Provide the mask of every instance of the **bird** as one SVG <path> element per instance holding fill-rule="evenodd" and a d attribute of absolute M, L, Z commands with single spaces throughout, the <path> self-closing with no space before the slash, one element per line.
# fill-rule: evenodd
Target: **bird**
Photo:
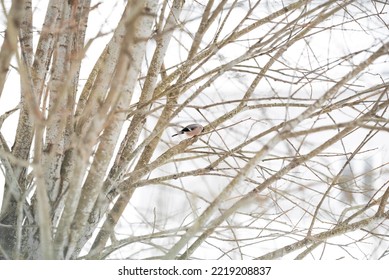
<path fill-rule="evenodd" d="M 182 134 L 184 134 L 189 137 L 193 137 L 199 135 L 204 129 L 202 125 L 198 124 L 190 124 L 182 129 L 182 130 L 177 133 L 171 136 L 173 137 Z"/>

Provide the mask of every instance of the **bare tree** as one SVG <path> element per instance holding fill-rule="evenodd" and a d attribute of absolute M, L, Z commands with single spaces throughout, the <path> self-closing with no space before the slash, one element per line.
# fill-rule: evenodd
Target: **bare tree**
<path fill-rule="evenodd" d="M 34 26 L 33 16 L 45 8 L 40 1 L 37 8 L 29 0 L 16 0 L 9 4 L 2 2 L 6 25 L 0 52 L 0 89 L 2 101 L 0 152 L 4 181 L 0 218 L 0 258 L 5 259 L 98 259 L 112 258 L 153 259 L 228 258 L 232 259 L 319 258 L 354 258 L 379 259 L 388 255 L 389 182 L 387 144 L 388 73 L 389 35 L 386 17 L 388 7 L 385 1 L 326 0 L 256 1 L 185 1 L 181 0 L 108 2 L 122 15 L 113 31 L 107 31 L 107 26 L 117 21 L 112 17 L 101 21 L 100 32 L 88 36 L 88 26 L 95 26 L 92 16 L 103 18 L 102 7 L 108 3 L 86 0 L 70 1 L 48 0 L 43 26 Z M 189 123 L 199 123 L 205 127 L 201 135 L 190 138 L 170 136 Z M 15 109 L 8 105 L 10 87 L 20 93 L 11 98 L 21 100 Z M 11 123 L 18 116 L 14 132 L 5 129 L 6 124 Z M 96 52 L 103 43 L 103 51 L 96 57 Z M 86 71 L 94 56 L 93 69 Z"/>

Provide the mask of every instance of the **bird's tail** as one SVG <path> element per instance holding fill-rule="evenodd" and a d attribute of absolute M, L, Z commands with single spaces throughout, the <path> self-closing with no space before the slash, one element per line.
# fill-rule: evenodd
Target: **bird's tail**
<path fill-rule="evenodd" d="M 171 136 L 172 137 L 182 134 L 183 134 L 183 132 L 179 132 Z"/>

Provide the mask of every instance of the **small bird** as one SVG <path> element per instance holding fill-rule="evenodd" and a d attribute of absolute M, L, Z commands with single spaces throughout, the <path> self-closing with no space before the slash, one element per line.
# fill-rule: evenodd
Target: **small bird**
<path fill-rule="evenodd" d="M 200 134 L 203 130 L 204 129 L 202 125 L 198 124 L 190 124 L 182 129 L 181 131 L 176 134 L 172 135 L 172 137 L 182 134 L 186 134 L 186 136 L 191 137 L 193 137 Z"/>

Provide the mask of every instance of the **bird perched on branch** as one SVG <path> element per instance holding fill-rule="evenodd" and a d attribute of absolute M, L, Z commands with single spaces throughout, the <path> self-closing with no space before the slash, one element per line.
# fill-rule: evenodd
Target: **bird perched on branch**
<path fill-rule="evenodd" d="M 200 134 L 203 130 L 204 129 L 202 125 L 198 124 L 190 124 L 182 129 L 181 131 L 176 134 L 172 135 L 172 137 L 182 134 L 184 134 L 189 137 L 193 137 Z"/>

